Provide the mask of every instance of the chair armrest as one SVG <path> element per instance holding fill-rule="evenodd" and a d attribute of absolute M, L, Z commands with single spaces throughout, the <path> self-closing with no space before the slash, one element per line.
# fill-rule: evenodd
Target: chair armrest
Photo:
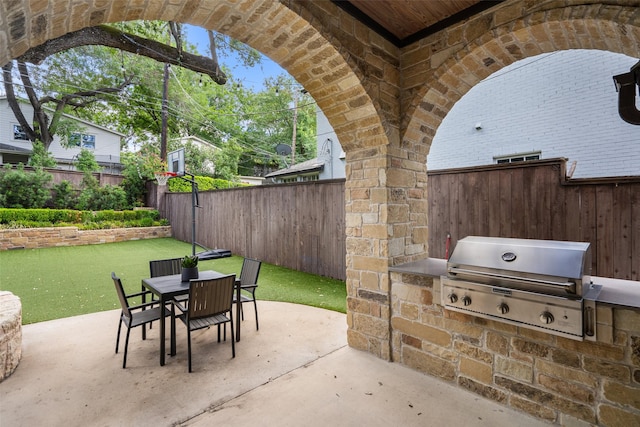
<path fill-rule="evenodd" d="M 159 304 L 159 302 L 160 301 L 157 300 L 153 301 L 141 304 L 134 306 L 130 306 L 129 309 L 132 310 L 140 309 L 154 306 Z"/>
<path fill-rule="evenodd" d="M 132 298 L 139 296 L 141 296 L 151 294 L 151 292 L 147 290 L 148 291 L 143 291 L 135 293 L 125 295 L 125 296 L 127 299 Z"/>
<path fill-rule="evenodd" d="M 242 290 L 251 290 L 256 288 L 259 286 L 256 284 L 252 284 L 248 285 L 242 285 L 240 286 Z"/>
<path fill-rule="evenodd" d="M 179 301 L 174 299 L 170 302 L 174 305 L 173 306 L 177 307 L 183 313 L 189 310 L 188 309 L 185 305 L 182 305 L 182 301 Z M 189 300 L 184 300 L 187 301 Z"/>

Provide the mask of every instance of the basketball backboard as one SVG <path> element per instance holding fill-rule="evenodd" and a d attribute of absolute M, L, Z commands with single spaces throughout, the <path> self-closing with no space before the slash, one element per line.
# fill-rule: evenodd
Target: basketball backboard
<path fill-rule="evenodd" d="M 180 148 L 167 154 L 167 167 L 169 172 L 173 172 L 183 177 L 185 173 L 185 148 Z"/>

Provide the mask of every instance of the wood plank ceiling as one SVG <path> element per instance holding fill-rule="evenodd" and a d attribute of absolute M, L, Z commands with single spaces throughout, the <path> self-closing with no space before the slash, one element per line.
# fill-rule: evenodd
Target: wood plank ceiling
<path fill-rule="evenodd" d="M 468 18 L 501 2 L 500 1 L 463 0 L 333 0 L 336 4 L 369 27 L 399 47 L 405 46 L 453 24 Z"/>

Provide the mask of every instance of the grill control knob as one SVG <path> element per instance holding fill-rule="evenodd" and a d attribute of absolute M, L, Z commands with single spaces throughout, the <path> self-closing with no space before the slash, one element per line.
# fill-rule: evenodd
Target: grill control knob
<path fill-rule="evenodd" d="M 551 312 L 545 311 L 540 314 L 540 321 L 544 324 L 550 324 L 554 322 L 554 317 Z"/>
<path fill-rule="evenodd" d="M 462 301 L 465 307 L 470 305 L 472 301 L 470 297 L 466 295 L 462 297 Z"/>
<path fill-rule="evenodd" d="M 448 298 L 451 303 L 456 303 L 458 300 L 458 296 L 456 294 L 452 293 L 450 294 L 449 294 L 447 298 Z"/>
<path fill-rule="evenodd" d="M 503 302 L 499 304 L 498 305 L 496 308 L 498 313 L 503 314 L 507 314 L 509 311 L 509 306 L 505 303 Z"/>

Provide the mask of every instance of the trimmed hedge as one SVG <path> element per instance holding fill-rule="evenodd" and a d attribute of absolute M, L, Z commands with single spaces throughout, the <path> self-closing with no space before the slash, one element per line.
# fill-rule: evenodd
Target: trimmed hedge
<path fill-rule="evenodd" d="M 81 229 L 95 229 L 141 227 L 168 225 L 167 220 L 160 218 L 157 210 L 137 210 L 115 211 L 111 210 L 97 211 L 85 211 L 62 209 L 20 209 L 0 208 L 0 228 L 26 228 L 49 227 L 76 226 Z"/>
<path fill-rule="evenodd" d="M 227 180 L 214 178 L 203 176 L 195 176 L 195 181 L 198 186 L 198 190 L 201 191 L 230 188 L 250 186 L 249 184 L 241 183 L 235 183 Z M 168 188 L 170 192 L 191 192 L 191 183 L 182 179 L 171 179 L 168 183 Z"/>

